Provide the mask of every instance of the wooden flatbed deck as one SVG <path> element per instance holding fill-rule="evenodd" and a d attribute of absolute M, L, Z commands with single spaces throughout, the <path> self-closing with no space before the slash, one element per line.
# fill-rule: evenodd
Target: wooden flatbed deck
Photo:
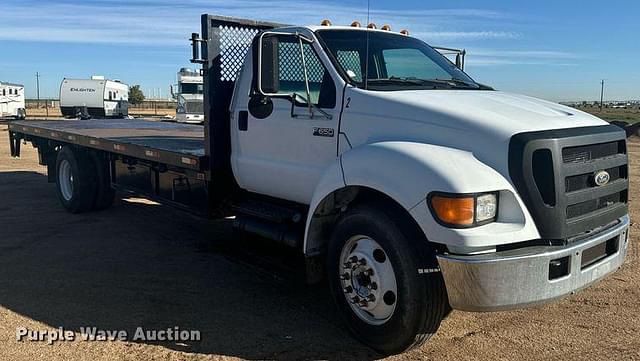
<path fill-rule="evenodd" d="M 199 171 L 204 171 L 206 167 L 204 141 L 204 130 L 203 126 L 134 119 L 94 119 L 90 120 L 63 120 L 49 121 L 43 120 L 15 121 L 9 123 L 9 130 L 21 138 L 26 139 L 30 136 L 47 139 L 57 142 L 78 145 L 141 159 L 149 160 Z"/>

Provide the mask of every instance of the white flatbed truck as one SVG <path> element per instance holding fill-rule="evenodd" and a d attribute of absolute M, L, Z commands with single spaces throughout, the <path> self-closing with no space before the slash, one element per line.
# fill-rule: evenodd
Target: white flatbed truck
<path fill-rule="evenodd" d="M 19 157 L 21 141 L 34 143 L 65 208 L 74 213 L 106 208 L 113 200 L 115 187 L 137 192 L 212 218 L 234 216 L 237 227 L 295 247 L 306 256 L 308 281 L 327 279 L 337 307 L 356 338 L 383 354 L 394 354 L 421 344 L 434 334 L 451 308 L 469 311 L 492 311 L 519 308 L 549 302 L 589 286 L 621 267 L 628 247 L 628 172 L 625 134 L 620 129 L 583 112 L 533 98 L 501 92 L 479 84 L 425 43 L 406 34 L 357 27 L 319 26 L 301 27 L 202 15 L 202 35 L 192 34 L 193 62 L 201 64 L 205 80 L 205 127 L 131 120 L 92 121 L 16 122 L 10 124 L 11 155 Z"/>

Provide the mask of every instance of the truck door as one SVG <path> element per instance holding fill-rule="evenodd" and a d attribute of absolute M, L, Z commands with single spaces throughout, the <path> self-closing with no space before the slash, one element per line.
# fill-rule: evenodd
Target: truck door
<path fill-rule="evenodd" d="M 270 95 L 266 96 L 255 91 L 255 86 L 245 104 L 238 104 L 232 121 L 237 135 L 232 157 L 236 179 L 242 188 L 255 192 L 302 203 L 308 203 L 319 180 L 325 169 L 337 160 L 338 123 L 340 112 L 342 87 L 337 87 L 338 77 L 334 78 L 327 60 L 320 57 L 322 51 L 316 42 L 301 41 L 294 35 L 271 35 L 267 38 L 269 55 L 262 60 L 261 71 L 262 77 L 271 79 L 262 86 Z M 306 101 L 310 98 L 311 106 Z M 254 85 L 257 78 L 254 74 Z"/>

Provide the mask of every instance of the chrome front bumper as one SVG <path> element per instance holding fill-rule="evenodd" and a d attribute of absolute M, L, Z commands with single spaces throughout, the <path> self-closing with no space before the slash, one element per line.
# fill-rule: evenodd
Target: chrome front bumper
<path fill-rule="evenodd" d="M 629 217 L 625 215 L 618 224 L 587 239 L 563 247 L 551 246 L 526 248 L 489 254 L 468 256 L 458 255 L 439 255 L 438 259 L 446 285 L 450 304 L 455 309 L 480 312 L 505 310 L 530 306 L 547 302 L 571 294 L 592 284 L 607 275 L 614 272 L 623 264 L 628 248 L 628 239 Z M 617 238 L 617 250 L 595 263 L 583 266 L 583 252 L 591 252 L 594 248 Z M 568 261 L 564 275 L 550 280 L 550 265 L 552 261 L 557 265 L 557 260 Z"/>

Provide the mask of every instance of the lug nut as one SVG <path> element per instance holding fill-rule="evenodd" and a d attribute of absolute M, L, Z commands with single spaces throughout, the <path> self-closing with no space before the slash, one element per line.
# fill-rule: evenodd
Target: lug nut
<path fill-rule="evenodd" d="M 353 292 L 353 288 L 350 286 L 348 286 L 343 289 L 345 294 L 346 293 L 348 294 Z"/>
<path fill-rule="evenodd" d="M 377 290 L 378 288 L 378 287 L 377 283 L 373 282 L 370 284 L 369 284 L 368 288 L 371 290 Z"/>
<path fill-rule="evenodd" d="M 340 277 L 341 280 L 350 280 L 351 276 L 350 273 L 346 272 L 347 273 L 342 274 Z"/>
<path fill-rule="evenodd" d="M 363 299 L 363 300 L 360 301 L 359 304 L 360 307 L 367 307 L 368 305 L 368 301 Z"/>
<path fill-rule="evenodd" d="M 351 301 L 353 304 L 357 304 L 360 303 L 360 297 L 358 296 L 354 296 L 351 300 Z"/>
<path fill-rule="evenodd" d="M 352 263 L 356 263 L 358 262 L 358 258 L 355 256 L 353 256 L 348 260 Z"/>
<path fill-rule="evenodd" d="M 343 268 L 348 269 L 350 269 L 352 267 L 352 263 L 350 262 L 346 262 L 343 264 Z"/>
<path fill-rule="evenodd" d="M 363 258 L 359 260 L 358 259 L 358 264 L 362 266 L 365 266 L 367 263 L 365 259 Z"/>
<path fill-rule="evenodd" d="M 367 301 L 371 302 L 375 302 L 376 299 L 374 295 L 372 294 L 371 294 L 367 296 Z"/>
<path fill-rule="evenodd" d="M 372 268 L 370 268 L 366 270 L 365 269 L 364 274 L 367 276 L 373 276 L 374 274 L 374 272 Z"/>

